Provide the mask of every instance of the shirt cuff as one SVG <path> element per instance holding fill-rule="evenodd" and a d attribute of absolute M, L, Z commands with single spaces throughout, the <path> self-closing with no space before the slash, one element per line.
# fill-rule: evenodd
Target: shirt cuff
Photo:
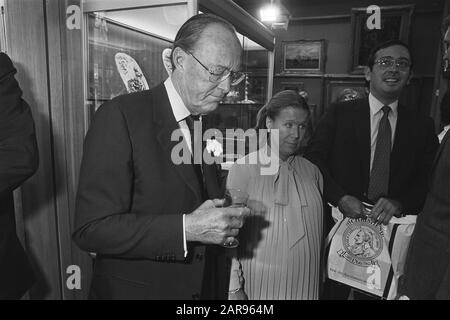
<path fill-rule="evenodd" d="M 243 280 L 243 276 L 239 261 L 236 257 L 232 257 L 232 263 L 230 273 L 229 292 L 232 293 L 236 293 L 241 287 L 242 289 Z"/>
<path fill-rule="evenodd" d="M 183 241 L 184 257 L 186 258 L 188 253 L 187 246 L 186 238 L 185 223 L 185 214 L 183 214 Z"/>

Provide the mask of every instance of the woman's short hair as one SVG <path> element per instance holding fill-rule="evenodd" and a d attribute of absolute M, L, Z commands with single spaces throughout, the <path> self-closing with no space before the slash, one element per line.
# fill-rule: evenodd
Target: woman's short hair
<path fill-rule="evenodd" d="M 257 122 L 255 128 L 259 133 L 261 129 L 267 129 L 266 125 L 266 121 L 267 117 L 273 120 L 279 115 L 281 111 L 288 107 L 298 108 L 307 112 L 307 125 L 305 133 L 302 138 L 300 144 L 299 148 L 296 152 L 296 154 L 303 154 L 312 136 L 312 130 L 313 132 L 312 124 L 309 107 L 306 101 L 297 91 L 291 90 L 286 90 L 279 92 L 272 97 L 269 102 L 260 109 L 257 116 Z M 265 139 L 259 142 L 264 143 Z"/>
<path fill-rule="evenodd" d="M 267 117 L 273 120 L 279 115 L 282 110 L 288 107 L 298 108 L 304 110 L 310 115 L 310 111 L 308 105 L 303 97 L 299 95 L 296 91 L 292 90 L 284 90 L 274 95 L 259 111 L 257 117 L 256 130 L 267 129 L 266 125 L 266 121 Z"/>

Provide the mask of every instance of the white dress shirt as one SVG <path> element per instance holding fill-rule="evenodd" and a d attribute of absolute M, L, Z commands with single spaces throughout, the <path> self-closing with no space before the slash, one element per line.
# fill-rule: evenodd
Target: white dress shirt
<path fill-rule="evenodd" d="M 379 127 L 380 122 L 383 115 L 382 107 L 385 105 L 377 99 L 370 93 L 369 95 L 370 117 L 371 143 L 370 171 L 372 167 L 376 146 L 377 138 Z M 394 144 L 394 140 L 397 121 L 398 115 L 398 100 L 388 105 L 391 109 L 388 115 L 388 119 L 390 123 L 392 136 L 391 139 L 391 149 Z"/>
<path fill-rule="evenodd" d="M 446 126 L 445 126 L 440 134 L 438 135 L 439 143 L 441 143 L 445 135 L 450 128 L 450 124 Z"/>
<path fill-rule="evenodd" d="M 168 96 L 169 100 L 175 119 L 178 123 L 190 150 L 192 154 L 191 145 L 191 137 L 189 129 L 185 119 L 192 114 L 190 112 L 187 108 L 176 90 L 170 77 L 164 82 L 164 83 Z"/>
<path fill-rule="evenodd" d="M 168 96 L 169 100 L 175 119 L 178 123 L 190 150 L 192 154 L 191 145 L 191 137 L 189 129 L 185 119 L 192 114 L 188 110 L 177 91 L 175 89 L 172 81 L 170 76 L 164 83 Z M 187 249 L 187 245 L 185 227 L 185 214 L 183 214 L 183 246 L 186 258 L 188 252 Z"/>

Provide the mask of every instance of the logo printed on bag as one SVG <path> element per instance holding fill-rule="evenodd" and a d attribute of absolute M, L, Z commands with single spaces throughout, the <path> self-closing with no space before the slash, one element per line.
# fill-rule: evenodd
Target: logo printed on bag
<path fill-rule="evenodd" d="M 348 222 L 347 227 L 342 236 L 342 241 L 344 248 L 338 251 L 338 254 L 353 264 L 360 266 L 369 266 L 378 264 L 375 260 L 381 253 L 383 249 L 383 237 L 384 235 L 382 227 L 375 224 L 367 219 L 349 219 Z"/>

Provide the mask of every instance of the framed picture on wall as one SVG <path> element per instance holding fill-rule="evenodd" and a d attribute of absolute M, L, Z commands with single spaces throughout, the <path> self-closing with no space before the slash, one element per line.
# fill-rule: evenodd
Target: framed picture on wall
<path fill-rule="evenodd" d="M 353 78 L 346 80 L 342 79 L 336 80 L 327 80 L 325 87 L 325 112 L 332 103 L 341 102 L 352 100 L 360 99 L 364 98 L 368 96 L 368 89 L 366 86 L 364 78 L 358 79 Z"/>
<path fill-rule="evenodd" d="M 282 42 L 282 53 L 281 70 L 281 74 L 319 74 L 324 73 L 325 67 L 326 55 L 325 40 L 321 39 L 322 40 L 309 40 L 287 41 Z"/>
<path fill-rule="evenodd" d="M 409 32 L 412 14 L 414 9 L 414 5 L 402 5 L 398 6 L 392 6 L 380 7 L 380 29 L 368 29 L 367 24 L 368 19 L 373 13 L 367 13 L 367 8 L 352 8 L 351 17 L 351 21 L 352 39 L 350 68 L 349 72 L 355 74 L 362 74 L 370 53 L 371 49 L 380 44 L 389 40 L 398 39 L 408 44 Z"/>

